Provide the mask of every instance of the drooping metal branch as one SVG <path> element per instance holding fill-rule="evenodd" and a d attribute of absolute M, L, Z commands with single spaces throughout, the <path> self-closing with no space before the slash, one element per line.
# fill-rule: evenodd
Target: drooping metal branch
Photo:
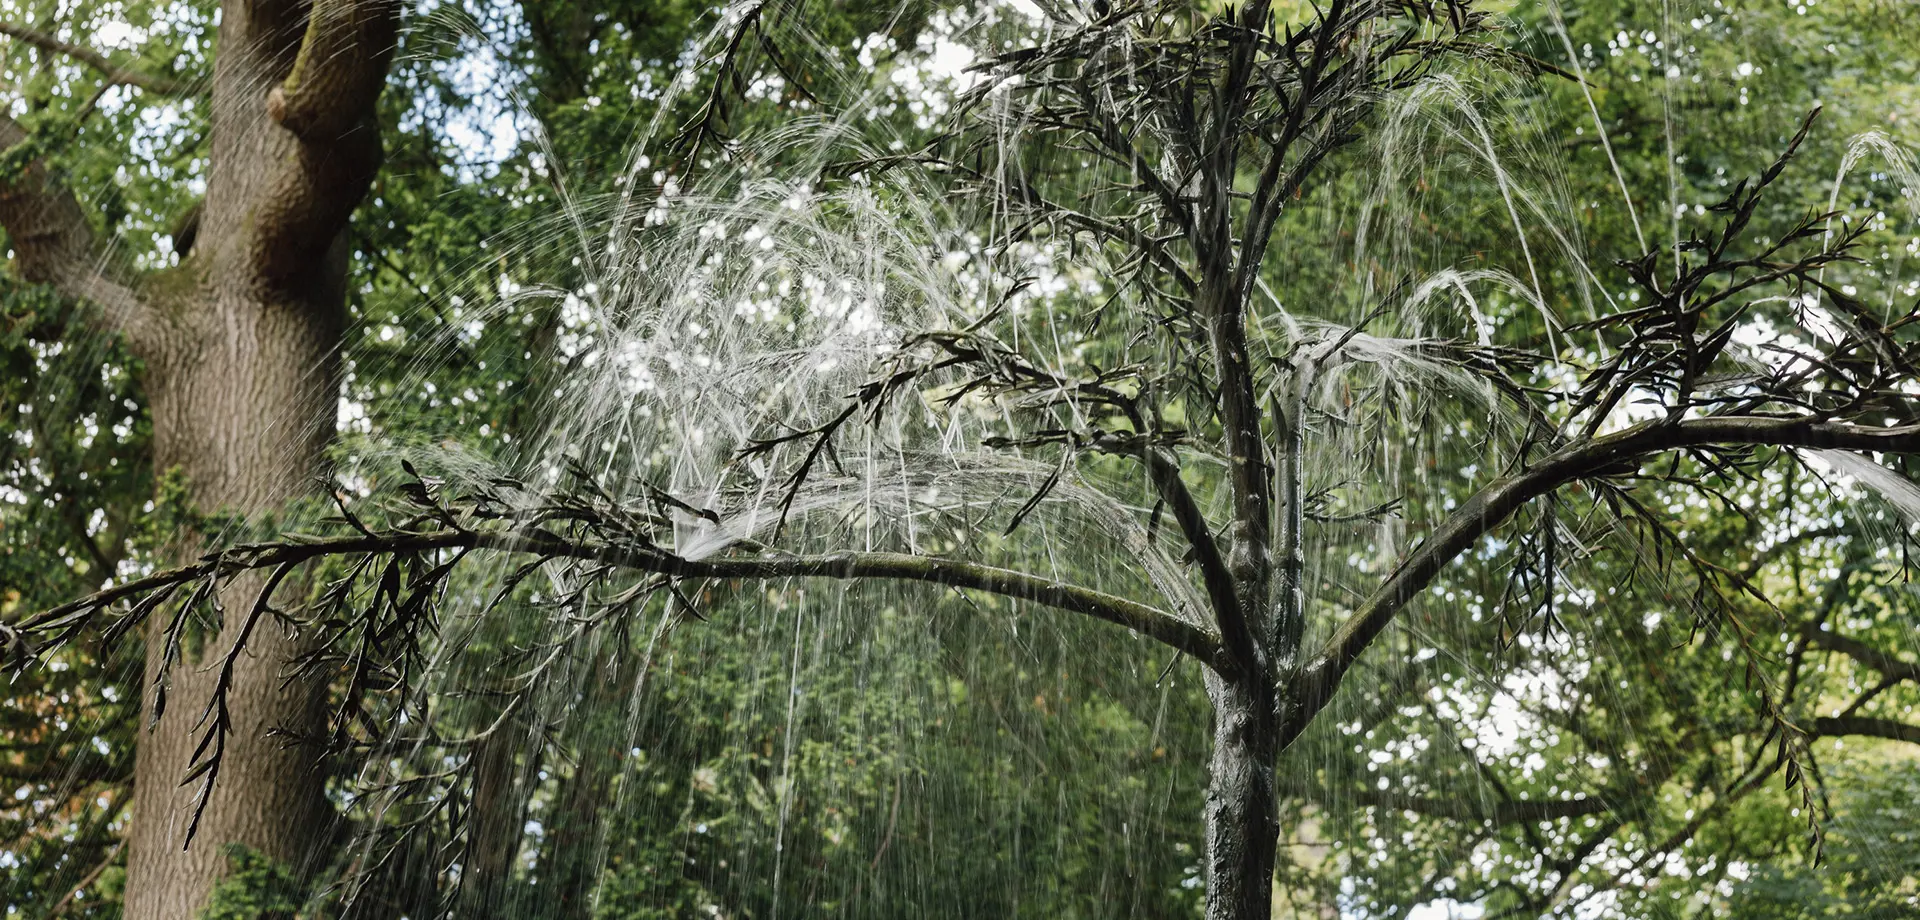
<path fill-rule="evenodd" d="M 758 554 L 692 559 L 652 546 L 566 537 L 536 525 L 501 529 L 394 530 L 335 537 L 252 544 L 208 555 L 199 562 L 156 572 L 63 604 L 6 629 L 7 641 L 20 651 L 38 651 L 31 638 L 42 633 L 64 638 L 116 604 L 215 579 L 224 581 L 247 571 L 295 566 L 331 557 L 430 553 L 438 551 L 479 550 L 603 564 L 635 573 L 681 578 L 778 580 L 792 578 L 912 581 L 976 590 L 1092 617 L 1126 627 L 1203 662 L 1220 665 L 1218 637 L 1159 608 L 1058 580 L 1014 570 L 941 557 L 881 552 L 850 552 L 806 555 Z"/>
<path fill-rule="evenodd" d="M 1287 740 L 1297 737 L 1337 691 L 1344 676 L 1407 604 L 1419 595 L 1449 563 L 1472 548 L 1530 502 L 1564 486 L 1594 476 L 1635 468 L 1651 457 L 1678 451 L 1748 447 L 1814 448 L 1886 453 L 1920 453 L 1920 425 L 1885 428 L 1804 418 L 1737 417 L 1647 422 L 1616 434 L 1602 436 L 1562 449 L 1524 471 L 1487 485 L 1443 521 L 1420 545 L 1403 557 L 1390 575 L 1333 634 L 1308 664 L 1290 691 L 1300 706 L 1288 721 Z"/>

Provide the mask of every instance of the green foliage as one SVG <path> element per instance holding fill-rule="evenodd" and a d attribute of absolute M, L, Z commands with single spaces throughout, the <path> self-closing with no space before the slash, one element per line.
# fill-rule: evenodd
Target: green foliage
<path fill-rule="evenodd" d="M 634 806 L 615 817 L 599 916 L 610 918 L 674 917 L 680 904 L 717 905 L 730 915 L 767 916 L 775 909 L 807 916 L 962 916 L 1034 914 L 1065 917 L 1191 916 L 1200 893 L 1190 881 L 1200 836 L 1189 816 L 1197 811 L 1202 764 L 1192 755 L 1206 715 L 1190 665 L 1158 687 L 1140 679 L 1153 663 L 1114 668 L 1133 644 L 1096 630 L 1029 631 L 1030 644 L 1010 644 L 991 607 L 976 614 L 949 600 L 935 612 L 936 631 L 890 604 L 860 613 L 875 622 L 823 648 L 805 637 L 839 633 L 795 606 L 800 637 L 776 619 L 740 638 L 691 632 L 659 664 L 657 690 L 627 789 Z"/>
<path fill-rule="evenodd" d="M 155 522 L 141 513 L 154 479 L 142 459 L 150 428 L 125 355 L 116 345 L 80 335 L 62 303 L 42 287 L 0 282 L 0 614 L 9 620 L 99 586 L 151 544 Z M 9 858 L 0 872 L 0 902 L 22 910 L 47 910 L 84 881 L 91 890 L 68 901 L 67 916 L 116 917 L 118 869 L 130 783 L 137 680 L 128 680 L 124 659 L 94 642 L 84 644 L 10 682 L 0 712 L 0 778 L 10 783 L 0 825 Z"/>
<path fill-rule="evenodd" d="M 1920 905 L 1920 817 L 1914 812 L 1920 800 L 1920 768 L 1908 759 L 1867 765 L 1835 778 L 1837 802 L 1826 862 L 1820 866 L 1784 861 L 1776 864 L 1742 868 L 1751 875 L 1734 886 L 1727 906 L 1732 916 L 1765 920 L 1820 917 L 1856 917 L 1865 920 L 1891 920 L 1914 916 Z"/>
<path fill-rule="evenodd" d="M 230 874 L 216 886 L 200 916 L 200 920 L 295 920 L 308 903 L 307 894 L 292 869 L 252 849 L 238 845 L 224 846 L 230 865 Z"/>

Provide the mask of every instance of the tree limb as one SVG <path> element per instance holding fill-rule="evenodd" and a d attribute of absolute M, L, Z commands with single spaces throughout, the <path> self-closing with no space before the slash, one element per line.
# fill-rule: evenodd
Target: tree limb
<path fill-rule="evenodd" d="M 1182 479 L 1180 466 L 1177 461 L 1152 445 L 1142 445 L 1138 453 L 1161 500 L 1166 502 L 1192 551 L 1210 601 L 1216 611 L 1233 607 L 1238 601 L 1233 577 L 1220 553 L 1206 517 Z"/>
<path fill-rule="evenodd" d="M 1225 645 L 1252 673 L 1265 673 L 1268 650 L 1263 647 L 1264 626 L 1253 621 L 1266 606 L 1270 574 L 1271 480 L 1244 323 L 1244 301 L 1231 286 L 1231 269 L 1223 264 L 1206 269 L 1199 300 L 1208 329 L 1220 389 L 1218 408 L 1227 448 L 1233 515 L 1228 531 L 1231 548 L 1227 562 L 1234 581 L 1238 602 L 1216 612 Z"/>
<path fill-rule="evenodd" d="M 50 920 L 64 915 L 80 894 L 97 882 L 107 869 L 111 868 L 117 859 L 126 842 L 124 838 L 111 846 L 105 857 L 65 893 L 48 911 L 44 916 Z"/>
<path fill-rule="evenodd" d="M 401 8 L 396 0 L 316 0 L 308 14 L 307 25 L 292 72 L 266 95 L 266 115 L 300 141 L 297 151 L 253 213 L 261 234 L 260 271 L 282 283 L 304 284 L 303 273 L 313 265 L 312 254 L 330 246 L 366 193 L 383 157 L 375 108 L 396 42 Z"/>
<path fill-rule="evenodd" d="M 1369 786 L 1342 789 L 1335 793 L 1320 789 L 1293 789 L 1293 793 L 1318 799 L 1387 809 L 1411 811 L 1423 815 L 1454 820 L 1500 824 L 1527 823 L 1600 814 L 1610 811 L 1610 806 L 1604 798 L 1525 800 L 1514 800 L 1483 804 L 1466 797 L 1438 797 L 1375 789 Z"/>
<path fill-rule="evenodd" d="M 150 332 L 149 311 L 132 288 L 111 276 L 111 259 L 99 244 L 76 197 L 51 177 L 45 161 L 36 157 L 12 178 L 0 177 L 0 226 L 8 234 L 18 271 L 26 281 L 49 284 L 66 297 L 91 301 L 103 311 L 107 324 L 138 342 Z M 35 142 L 29 132 L 7 115 L 0 113 L 0 151 Z"/>
<path fill-rule="evenodd" d="M 1857 639 L 1826 630 L 1809 631 L 1807 642 L 1811 645 L 1843 654 L 1891 679 L 1920 682 L 1920 666 L 1906 662 L 1885 651 L 1871 646 Z"/>
<path fill-rule="evenodd" d="M 56 785 L 70 782 L 82 785 L 101 783 L 112 785 L 125 785 L 133 780 L 133 767 L 131 761 L 123 759 L 112 761 L 86 754 L 79 764 L 67 763 L 22 763 L 0 762 L 0 779 L 21 783 Z"/>
<path fill-rule="evenodd" d="M 52 35 L 22 26 L 0 21 L 0 33 L 42 50 L 70 57 L 96 70 L 111 84 L 133 86 L 161 95 L 184 95 L 190 91 L 187 84 L 174 78 L 147 73 L 115 64 L 103 54 L 90 48 L 62 40 Z"/>
<path fill-rule="evenodd" d="M 306 32 L 292 73 L 268 95 L 268 113 L 275 121 L 309 143 L 329 143 L 364 127 L 371 105 L 384 87 L 388 61 L 395 46 L 401 7 L 393 0 L 318 0 L 309 13 Z"/>
<path fill-rule="evenodd" d="M 1388 578 L 1335 633 L 1289 689 L 1289 699 L 1299 701 L 1283 732 L 1283 743 L 1290 743 L 1329 701 L 1348 670 L 1405 605 L 1418 596 L 1450 561 L 1469 549 L 1532 500 L 1579 480 L 1662 452 L 1716 446 L 1765 446 L 1830 448 L 1868 452 L 1920 453 L 1920 426 L 1880 428 L 1808 418 L 1736 417 L 1651 421 L 1614 434 L 1583 440 L 1550 455 L 1530 469 L 1487 485 L 1438 526 L 1427 540 L 1406 555 Z"/>

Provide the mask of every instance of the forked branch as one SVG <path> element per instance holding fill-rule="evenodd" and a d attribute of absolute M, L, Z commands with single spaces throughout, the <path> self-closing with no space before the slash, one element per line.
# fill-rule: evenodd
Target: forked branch
<path fill-rule="evenodd" d="M 311 263 L 311 252 L 324 250 L 339 234 L 371 184 L 383 156 L 376 103 L 385 81 L 399 26 L 400 6 L 395 0 L 319 0 L 313 3 L 293 69 L 284 81 L 266 94 L 266 115 L 299 140 L 294 156 L 287 158 L 254 212 L 261 238 L 258 256 L 262 273 L 282 283 L 305 284 L 300 275 Z"/>
<path fill-rule="evenodd" d="M 268 94 L 268 112 L 275 121 L 309 143 L 332 143 L 357 130 L 365 130 L 372 104 L 384 86 L 388 61 L 395 47 L 401 7 L 393 0 L 320 0 L 312 5 L 300 50 L 291 74 Z"/>
<path fill-rule="evenodd" d="M 1658 454 L 1695 449 L 1752 447 L 1815 448 L 1888 453 L 1920 454 L 1920 425 L 1884 428 L 1800 418 L 1737 417 L 1648 422 L 1627 430 L 1576 444 L 1551 455 L 1528 470 L 1487 485 L 1439 525 L 1426 541 L 1406 555 L 1380 587 L 1339 627 L 1286 694 L 1295 704 L 1282 737 L 1291 742 L 1330 700 L 1347 672 L 1404 607 L 1422 592 L 1448 563 L 1465 553 L 1531 501 L 1583 479 L 1634 466 Z"/>

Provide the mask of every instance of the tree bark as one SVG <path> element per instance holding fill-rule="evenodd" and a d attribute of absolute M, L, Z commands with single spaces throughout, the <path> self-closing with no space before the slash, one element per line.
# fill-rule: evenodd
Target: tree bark
<path fill-rule="evenodd" d="M 1269 920 L 1272 908 L 1272 881 L 1279 834 L 1275 782 L 1278 730 L 1273 694 L 1259 676 L 1229 680 L 1209 673 L 1207 686 L 1214 710 L 1214 741 L 1205 806 L 1207 885 L 1206 915 L 1209 920 Z"/>
<path fill-rule="evenodd" d="M 284 679 L 287 662 L 308 649 L 303 639 L 264 622 L 249 638 L 227 698 L 234 722 L 217 779 L 192 840 L 185 839 L 201 784 L 183 785 L 203 728 L 198 723 L 218 675 L 204 664 L 224 655 L 263 580 L 257 574 L 237 581 L 222 594 L 227 620 L 199 657 L 177 663 L 164 678 L 169 701 L 163 716 L 145 727 L 135 748 L 136 816 L 131 829 L 126 906 L 128 920 L 182 920 L 196 916 L 227 866 L 226 845 L 240 844 L 306 874 L 332 830 L 319 757 L 312 740 L 325 735 L 325 685 Z M 337 391 L 335 350 L 343 320 L 339 280 L 344 270 L 337 246 L 315 273 L 307 297 L 288 297 L 247 284 L 232 272 L 215 270 L 199 293 L 207 299 L 192 336 L 150 363 L 146 383 L 154 424 L 156 468 L 180 470 L 196 507 L 251 516 L 271 512 L 306 491 L 323 468 Z M 163 680 L 161 651 L 168 618 L 158 617 L 150 624 L 143 710 L 152 714 Z M 278 606 L 296 610 L 303 586 L 292 582 L 281 587 Z M 296 744 L 272 734 L 276 729 L 307 741 Z"/>

